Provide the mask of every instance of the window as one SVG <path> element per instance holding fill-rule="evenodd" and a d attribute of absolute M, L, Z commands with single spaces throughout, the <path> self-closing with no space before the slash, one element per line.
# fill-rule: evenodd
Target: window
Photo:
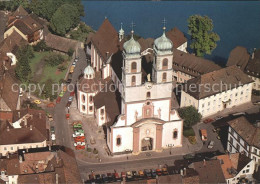
<path fill-rule="evenodd" d="M 89 96 L 89 101 L 90 103 L 93 102 L 93 96 Z"/>
<path fill-rule="evenodd" d="M 241 91 L 241 95 L 243 95 L 243 91 Z"/>
<path fill-rule="evenodd" d="M 231 134 L 234 135 L 234 131 L 235 130 L 231 129 Z"/>
<path fill-rule="evenodd" d="M 208 106 L 210 106 L 210 102 L 208 102 Z"/>
<path fill-rule="evenodd" d="M 162 81 L 165 82 L 166 82 L 167 78 L 167 73 L 163 73 L 162 77 Z"/>
<path fill-rule="evenodd" d="M 147 92 L 146 97 L 146 98 L 150 98 L 151 97 L 151 93 L 149 92 Z"/>
<path fill-rule="evenodd" d="M 230 143 L 233 144 L 233 139 L 234 138 L 230 137 Z"/>
<path fill-rule="evenodd" d="M 134 73 L 137 71 L 137 63 L 136 62 L 132 62 L 131 67 L 131 72 Z"/>
<path fill-rule="evenodd" d="M 249 173 L 249 169 L 246 169 L 246 173 Z"/>
<path fill-rule="evenodd" d="M 236 147 L 238 152 L 240 151 L 240 145 L 238 143 Z"/>
<path fill-rule="evenodd" d="M 131 82 L 132 84 L 130 85 L 135 86 L 136 84 L 136 77 L 134 76 L 132 76 Z"/>
<path fill-rule="evenodd" d="M 89 109 L 89 111 L 92 111 L 93 110 L 93 106 L 90 106 Z"/>
<path fill-rule="evenodd" d="M 6 146 L 5 148 L 4 146 L 4 150 L 7 150 Z"/>
<path fill-rule="evenodd" d="M 150 109 L 147 109 L 146 111 L 146 115 L 149 116 L 150 114 Z"/>
<path fill-rule="evenodd" d="M 11 150 L 13 150 L 13 147 L 11 147 Z"/>
<path fill-rule="evenodd" d="M 82 110 L 85 111 L 85 105 L 82 105 Z"/>
<path fill-rule="evenodd" d="M 85 95 L 82 95 L 82 102 L 85 103 Z"/>
<path fill-rule="evenodd" d="M 202 108 L 204 108 L 204 104 L 202 104 Z"/>
<path fill-rule="evenodd" d="M 121 137 L 117 137 L 116 141 L 116 145 L 119 146 L 121 145 Z"/>
<path fill-rule="evenodd" d="M 229 152 L 232 152 L 232 145 L 230 143 L 229 148 Z"/>
<path fill-rule="evenodd" d="M 168 69 L 168 59 L 166 57 L 163 61 L 163 65 L 162 68 L 163 70 Z"/>
<path fill-rule="evenodd" d="M 240 137 L 237 137 L 237 142 L 240 143 Z"/>
<path fill-rule="evenodd" d="M 104 109 L 101 109 L 101 115 L 104 115 Z"/>
<path fill-rule="evenodd" d="M 174 130 L 173 135 L 173 139 L 177 139 L 178 135 L 178 131 L 176 130 Z"/>
<path fill-rule="evenodd" d="M 235 96 L 239 95 L 237 94 L 239 93 L 235 93 Z"/>

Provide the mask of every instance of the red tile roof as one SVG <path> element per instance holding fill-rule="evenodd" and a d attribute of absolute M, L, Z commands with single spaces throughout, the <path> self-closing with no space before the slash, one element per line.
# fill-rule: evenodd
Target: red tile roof
<path fill-rule="evenodd" d="M 227 66 L 230 66 L 235 65 L 241 68 L 241 70 L 244 70 L 249 60 L 250 55 L 249 54 L 246 48 L 244 47 L 238 46 L 236 47 L 231 51 L 227 62 Z"/>
<path fill-rule="evenodd" d="M 176 27 L 174 27 L 174 28 L 167 32 L 166 35 L 172 42 L 173 43 L 173 47 L 177 49 L 179 47 L 185 43 L 186 41 L 187 43 L 187 38 L 185 37 L 183 32 L 182 32 Z"/>

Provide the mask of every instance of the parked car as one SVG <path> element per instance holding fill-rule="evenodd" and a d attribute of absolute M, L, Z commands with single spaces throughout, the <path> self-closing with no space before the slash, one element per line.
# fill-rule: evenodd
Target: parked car
<path fill-rule="evenodd" d="M 73 133 L 77 134 L 75 133 L 83 133 L 84 134 L 85 133 L 84 130 L 80 129 L 78 129 Z"/>
<path fill-rule="evenodd" d="M 108 180 L 109 182 L 113 182 L 114 180 L 112 173 L 107 173 Z"/>
<path fill-rule="evenodd" d="M 208 145 L 208 149 L 212 149 L 214 146 L 214 141 L 210 141 Z"/>
<path fill-rule="evenodd" d="M 218 116 L 214 119 L 217 120 L 219 120 L 223 118 L 223 116 Z"/>
<path fill-rule="evenodd" d="M 205 124 L 213 122 L 214 120 L 210 118 L 208 118 L 203 121 Z"/>
<path fill-rule="evenodd" d="M 126 173 L 125 172 L 121 172 L 121 177 L 124 178 L 126 177 Z"/>
<path fill-rule="evenodd" d="M 152 177 L 151 170 L 147 169 L 146 170 L 145 168 L 144 173 L 146 177 L 146 178 L 151 179 Z"/>
<path fill-rule="evenodd" d="M 202 141 L 207 141 L 207 130 L 205 129 L 200 129 L 201 137 Z"/>
<path fill-rule="evenodd" d="M 62 84 L 63 88 L 63 91 L 66 92 L 67 90 L 67 85 L 66 84 Z"/>
<path fill-rule="evenodd" d="M 59 95 L 57 99 L 56 98 L 56 103 L 59 104 L 61 100 L 61 97 Z"/>
<path fill-rule="evenodd" d="M 162 170 L 160 169 L 156 169 L 156 172 L 158 176 L 161 176 L 162 174 Z"/>
<path fill-rule="evenodd" d="M 70 96 L 74 96 L 75 94 L 74 90 L 73 92 L 70 93 Z"/>
<path fill-rule="evenodd" d="M 77 62 L 78 62 L 79 58 L 80 57 L 75 57 L 74 61 Z"/>
<path fill-rule="evenodd" d="M 73 73 L 74 71 L 75 66 L 72 65 L 70 68 L 70 69 L 69 73 Z"/>
<path fill-rule="evenodd" d="M 100 174 L 96 174 L 98 175 L 95 175 L 95 182 L 100 183 L 102 183 L 102 179 Z"/>
<path fill-rule="evenodd" d="M 74 142 L 85 142 L 85 136 L 80 136 L 82 137 L 79 136 L 74 138 Z"/>
<path fill-rule="evenodd" d="M 54 134 L 55 132 L 55 127 L 53 126 L 50 127 L 50 132 Z"/>
<path fill-rule="evenodd" d="M 72 102 L 73 98 L 73 96 L 70 96 L 68 100 L 70 102 Z"/>
<path fill-rule="evenodd" d="M 64 91 L 61 91 L 59 94 L 60 97 L 63 97 L 65 93 Z"/>
<path fill-rule="evenodd" d="M 141 170 L 137 173 L 139 173 L 139 176 L 142 180 L 144 177 L 145 176 L 143 171 Z"/>
<path fill-rule="evenodd" d="M 75 125 L 78 124 L 82 124 L 82 122 L 80 121 L 75 121 L 71 124 Z"/>
<path fill-rule="evenodd" d="M 76 124 L 72 126 L 75 128 L 82 128 L 82 124 Z"/>
<path fill-rule="evenodd" d="M 55 104 L 54 103 L 51 103 L 47 104 L 47 107 L 50 108 L 54 108 L 55 106 Z"/>
<path fill-rule="evenodd" d="M 47 116 L 49 121 L 53 121 L 53 119 L 52 115 L 48 113 Z"/>
<path fill-rule="evenodd" d="M 72 66 L 76 67 L 74 66 L 76 66 L 76 62 L 74 61 L 72 64 Z"/>
<path fill-rule="evenodd" d="M 51 140 L 54 141 L 56 140 L 56 138 L 55 134 L 51 134 Z"/>
<path fill-rule="evenodd" d="M 89 180 L 93 182 L 95 178 L 93 174 L 89 174 Z"/>
<path fill-rule="evenodd" d="M 84 133 L 76 132 L 72 135 L 73 137 L 74 138 L 79 136 L 83 137 L 81 136 L 84 136 Z"/>
<path fill-rule="evenodd" d="M 34 100 L 34 103 L 37 104 L 41 104 L 41 101 L 39 100 Z"/>
<path fill-rule="evenodd" d="M 66 83 L 69 84 L 71 83 L 72 79 L 68 78 L 70 79 L 67 79 Z"/>
<path fill-rule="evenodd" d="M 234 113 L 231 115 L 235 116 L 244 115 L 247 113 L 243 112 L 239 112 L 238 113 Z"/>
<path fill-rule="evenodd" d="M 78 145 L 74 148 L 76 148 L 76 150 L 81 150 L 85 149 L 85 146 Z"/>
<path fill-rule="evenodd" d="M 107 176 L 105 175 L 107 174 L 103 174 L 101 175 L 102 179 L 102 180 L 104 183 L 108 183 L 109 181 Z"/>
<path fill-rule="evenodd" d="M 132 171 L 133 179 L 138 180 L 139 179 L 139 175 L 137 171 Z"/>
<path fill-rule="evenodd" d="M 153 169 L 151 170 L 152 178 L 156 178 L 156 174 L 157 176 L 156 171 L 156 170 Z"/>
<path fill-rule="evenodd" d="M 72 102 L 70 101 L 68 101 L 66 105 L 67 108 L 69 108 Z"/>
<path fill-rule="evenodd" d="M 70 118 L 70 114 L 68 112 L 65 116 L 67 120 Z"/>
<path fill-rule="evenodd" d="M 114 173 L 115 179 L 115 181 L 121 181 L 121 178 L 117 172 Z"/>
<path fill-rule="evenodd" d="M 85 146 L 86 145 L 85 142 L 75 142 L 74 144 L 75 148 L 77 145 Z"/>
<path fill-rule="evenodd" d="M 191 159 L 195 158 L 195 155 L 191 154 L 187 154 L 182 157 L 186 160 L 189 159 Z"/>
<path fill-rule="evenodd" d="M 132 180 L 133 178 L 132 172 L 131 171 L 127 171 L 129 172 L 126 172 L 126 179 L 128 180 Z"/>
<path fill-rule="evenodd" d="M 162 170 L 162 174 L 164 175 L 168 175 L 169 174 L 168 171 L 167 167 L 163 167 Z"/>

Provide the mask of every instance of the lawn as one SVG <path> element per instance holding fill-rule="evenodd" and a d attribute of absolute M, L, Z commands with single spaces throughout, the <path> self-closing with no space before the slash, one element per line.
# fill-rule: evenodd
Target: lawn
<path fill-rule="evenodd" d="M 67 69 L 61 72 L 57 70 L 58 66 L 52 67 L 45 64 L 43 60 L 44 57 L 52 53 L 53 52 L 34 52 L 34 58 L 32 58 L 30 62 L 30 66 L 32 71 L 32 80 L 36 82 L 44 83 L 45 82 L 49 79 L 51 79 L 56 83 L 57 81 L 58 83 L 60 79 L 63 79 L 66 73 Z M 63 56 L 65 61 L 67 62 L 63 65 L 67 67 L 67 63 L 69 58 L 67 56 Z"/>

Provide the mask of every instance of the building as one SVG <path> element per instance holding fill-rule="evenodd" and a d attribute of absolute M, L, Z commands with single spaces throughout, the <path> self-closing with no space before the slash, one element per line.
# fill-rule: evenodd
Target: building
<path fill-rule="evenodd" d="M 43 39 L 43 29 L 44 27 L 38 17 L 33 14 L 29 14 L 24 10 L 22 6 L 19 6 L 15 12 L 10 16 L 8 21 L 8 25 L 4 34 L 4 38 L 6 38 L 8 37 L 15 31 L 24 39 L 30 44 L 35 44 L 39 41 Z"/>
<path fill-rule="evenodd" d="M 44 111 L 40 110 L 28 109 L 23 109 L 25 110 L 13 111 L 13 117 L 12 122 L 5 121 L 1 121 L 0 136 L 0 154 L 4 156 L 8 155 L 10 153 L 14 153 L 21 149 L 46 147 L 48 145 L 49 137 L 49 128 L 46 122 L 46 116 Z"/>
<path fill-rule="evenodd" d="M 11 65 L 15 65 L 17 62 L 17 60 L 16 55 L 19 48 L 20 47 L 27 44 L 27 42 L 19 33 L 14 30 L 11 34 L 0 43 L 0 48 L 1 52 L 2 52 L 11 59 L 12 62 Z"/>
<path fill-rule="evenodd" d="M 11 68 L 11 62 L 9 62 L 9 58 L 4 57 L 4 61 L 0 61 L 0 111 L 8 111 L 19 110 L 20 108 L 20 99 L 19 92 L 20 90 L 18 86 L 19 82 L 15 79 L 13 70 Z"/>
<path fill-rule="evenodd" d="M 222 170 L 223 173 L 227 184 L 234 184 L 238 183 L 239 180 L 245 178 L 251 179 L 255 169 L 255 161 L 247 157 L 246 155 L 238 153 L 232 153 L 234 154 L 230 154 L 217 156 L 217 159 L 220 161 Z"/>
<path fill-rule="evenodd" d="M 221 165 L 219 160 L 205 160 L 203 161 L 191 163 L 189 167 L 194 169 L 198 172 L 199 178 L 199 183 L 226 183 L 224 175 L 222 171 Z"/>
<path fill-rule="evenodd" d="M 248 63 L 250 56 L 250 55 L 245 47 L 238 46 L 234 48 L 230 53 L 226 66 L 231 66 L 235 65 L 243 71 L 246 67 Z"/>
<path fill-rule="evenodd" d="M 252 54 L 251 58 L 249 60 L 247 65 L 245 69 L 245 72 L 248 76 L 254 80 L 253 87 L 253 89 L 258 90 L 260 90 L 260 49 L 256 50 L 252 53 Z"/>
<path fill-rule="evenodd" d="M 187 85 L 182 89 L 181 96 L 181 107 L 193 105 L 198 111 L 204 117 L 214 114 L 227 108 L 231 108 L 251 101 L 252 86 L 253 80 L 248 77 L 242 70 L 235 66 L 231 66 L 222 69 L 204 74 L 192 79 L 188 80 Z"/>
<path fill-rule="evenodd" d="M 260 128 L 252 124 L 243 116 L 238 118 L 237 118 L 228 122 L 229 126 L 228 137 L 227 150 L 231 153 L 235 153 L 240 152 L 238 153 L 243 153 L 247 156 L 255 161 L 256 165 L 260 165 Z"/>
<path fill-rule="evenodd" d="M 78 101 L 80 112 L 83 105 L 82 101 L 85 101 L 84 107 L 87 108 L 87 103 L 91 104 L 87 109 L 91 108 L 99 126 L 106 126 L 107 144 L 112 154 L 119 154 L 129 152 L 134 154 L 138 154 L 143 151 L 153 150 L 154 151 L 162 151 L 163 149 L 182 146 L 182 140 L 183 122 L 176 111 L 173 107 L 177 102 L 173 100 L 172 95 L 173 82 L 172 79 L 172 62 L 174 54 L 173 49 L 173 42 L 166 36 L 165 29 L 161 37 L 154 40 L 150 39 L 144 39 L 139 42 L 134 39 L 133 33 L 128 41 L 124 36 L 124 31 L 121 29 L 118 34 L 109 21 L 106 18 L 99 30 L 91 38 L 91 63 L 93 71 L 89 65 L 84 72 L 84 78 L 79 81 L 80 84 L 88 84 L 88 86 L 100 86 L 100 84 L 96 85 L 96 77 L 101 73 L 100 78 L 104 79 L 104 86 L 98 89 L 92 87 L 92 90 L 83 91 L 81 85 L 78 89 L 79 96 Z M 150 65 L 150 72 L 146 67 L 142 66 L 142 61 L 146 56 L 146 52 L 152 51 L 154 56 Z M 92 101 L 86 99 L 92 99 L 92 95 L 94 98 L 94 110 L 92 107 Z"/>
<path fill-rule="evenodd" d="M 1 175 L 0 179 L 7 183 L 19 184 L 34 183 L 44 184 L 55 183 L 82 183 L 75 157 L 68 153 L 61 150 L 55 151 L 48 151 L 48 149 L 43 151 L 35 149 L 31 152 L 32 148 L 30 150 L 22 152 L 18 154 L 10 155 L 9 158 L 1 159 L 0 163 Z"/>

